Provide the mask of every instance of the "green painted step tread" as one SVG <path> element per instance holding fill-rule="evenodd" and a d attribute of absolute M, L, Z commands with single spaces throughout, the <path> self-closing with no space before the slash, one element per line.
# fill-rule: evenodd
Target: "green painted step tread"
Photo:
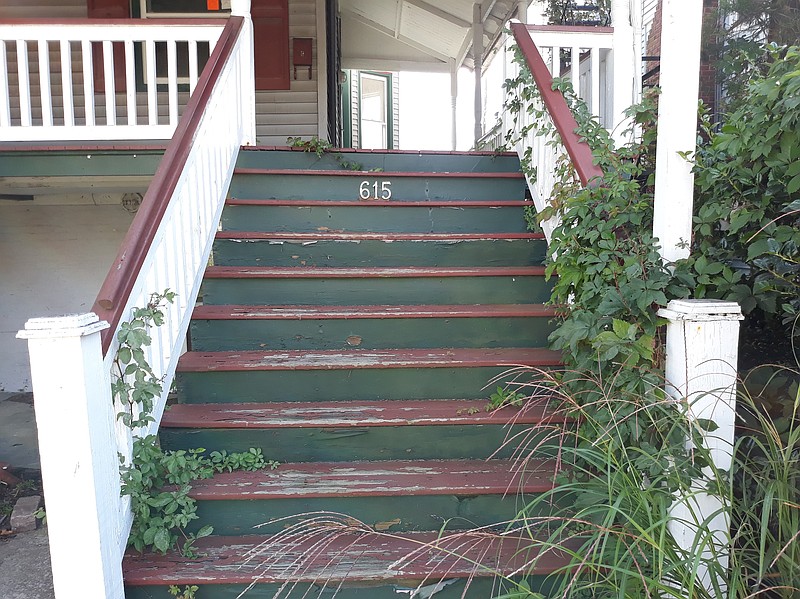
<path fill-rule="evenodd" d="M 419 150 L 397 149 L 383 149 L 335 148 L 326 149 L 326 153 L 336 153 L 358 155 L 383 155 L 438 156 L 454 156 L 471 157 L 476 156 L 517 158 L 517 153 L 512 151 L 478 150 Z M 303 154 L 311 154 L 306 148 L 284 145 L 254 145 L 252 146 L 242 146 L 240 151 L 249 152 L 291 151 Z"/>
<path fill-rule="evenodd" d="M 446 207 L 450 208 L 469 207 L 518 207 L 533 206 L 533 202 L 529 200 L 452 200 L 444 199 L 416 200 L 317 200 L 303 199 L 266 199 L 228 198 L 225 203 L 229 206 L 281 206 L 314 207 L 320 206 L 355 207 L 367 208 L 372 207 L 394 207 L 398 208 L 431 207 Z"/>
<path fill-rule="evenodd" d="M 210 585 L 288 582 L 352 583 L 426 580 L 433 582 L 442 579 L 492 576 L 495 571 L 526 575 L 549 574 L 569 565 L 569 555 L 561 551 L 536 549 L 527 537 L 511 535 L 488 535 L 486 531 L 446 534 L 432 532 L 380 534 L 340 516 L 319 514 L 303 536 L 296 528 L 278 535 L 211 536 L 197 541 L 198 558 L 184 558 L 174 553 L 163 555 L 128 551 L 123 562 L 125 583 L 130 586 L 199 584 Z M 579 542 L 572 542 L 572 549 L 578 549 Z"/>
<path fill-rule="evenodd" d="M 442 399 L 438 400 L 389 400 L 245 403 L 173 404 L 165 411 L 162 419 L 161 428 L 248 429 L 325 428 L 464 425 L 506 424 L 510 422 L 521 425 L 560 424 L 565 422 L 562 414 L 552 409 L 546 400 L 528 401 L 522 410 L 509 406 L 487 412 L 487 400 Z"/>
<path fill-rule="evenodd" d="M 368 171 L 354 171 L 342 169 L 336 170 L 283 169 L 255 168 L 246 168 L 236 167 L 233 175 L 290 175 L 347 177 L 351 178 L 378 177 L 382 179 L 395 178 L 439 178 L 446 179 L 450 178 L 473 179 L 524 179 L 523 172 L 483 172 L 479 171 L 439 172 L 435 171 L 425 172 L 395 171 L 382 171 L 378 172 Z"/>
<path fill-rule="evenodd" d="M 235 372 L 313 370 L 390 369 L 511 367 L 518 366 L 543 367 L 561 365 L 561 352 L 539 348 L 496 348 L 486 349 L 447 349 L 346 350 L 304 350 L 189 352 L 182 355 L 178 364 L 178 372 Z"/>
<path fill-rule="evenodd" d="M 255 241 L 287 241 L 308 242 L 334 240 L 351 241 L 431 241 L 450 242 L 480 240 L 543 240 L 545 235 L 538 233 L 452 233 L 439 232 L 397 233 L 347 232 L 334 230 L 311 232 L 272 232 L 250 231 L 233 231 L 226 230 L 217 232 L 215 239 Z"/>
<path fill-rule="evenodd" d="M 523 317 L 538 318 L 553 318 L 557 312 L 554 307 L 543 304 L 473 304 L 471 305 L 368 305 L 346 306 L 283 305 L 201 305 L 194 308 L 192 319 L 197 320 L 332 320 L 426 318 L 519 318 Z"/>
<path fill-rule="evenodd" d="M 523 465 L 512 460 L 402 460 L 378 462 L 313 462 L 281 464 L 277 469 L 252 472 L 229 472 L 217 474 L 213 478 L 194 482 L 190 494 L 193 498 L 204 501 L 301 498 L 422 496 L 441 495 L 501 495 L 520 493 L 543 493 L 551 489 L 558 465 L 552 460 L 529 460 Z"/>
<path fill-rule="evenodd" d="M 396 278 L 490 277 L 545 276 L 545 266 L 479 267 L 290 267 L 212 266 L 207 268 L 204 275 L 206 279 L 335 279 Z"/>

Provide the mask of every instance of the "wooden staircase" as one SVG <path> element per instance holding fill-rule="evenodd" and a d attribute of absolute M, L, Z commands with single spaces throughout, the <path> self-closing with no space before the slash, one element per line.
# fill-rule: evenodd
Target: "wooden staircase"
<path fill-rule="evenodd" d="M 199 599 L 235 597 L 255 581 L 247 597 L 327 597 L 379 599 L 398 596 L 460 598 L 469 579 L 466 597 L 487 598 L 501 591 L 489 570 L 474 568 L 473 561 L 510 573 L 531 557 L 513 537 L 466 542 L 455 534 L 511 519 L 520 507 L 520 496 L 550 489 L 554 466 L 543 459 L 520 471 L 512 460 L 514 445 L 503 441 L 547 417 L 543 409 L 487 411 L 488 383 L 515 365 L 546 367 L 559 365 L 559 355 L 545 348 L 552 314 L 542 263 L 546 248 L 543 238 L 525 231 L 525 185 L 515 156 L 486 154 L 378 152 L 347 153 L 347 160 L 362 162 L 362 171 L 341 170 L 335 156 L 284 150 L 244 150 L 241 155 L 191 329 L 189 348 L 179 363 L 178 402 L 165 413 L 160 434 L 162 447 L 238 451 L 259 446 L 267 458 L 282 462 L 275 471 L 224 474 L 193 485 L 201 523 L 214 525 L 214 535 L 200 541 L 198 559 L 130 553 L 124 563 L 127 598 L 167 598 L 167 585 L 200 584 Z M 320 526 L 314 533 L 298 534 L 296 514 L 323 521 L 326 513 L 342 514 L 336 520 L 351 527 Z M 558 556 L 546 556 L 529 575 L 543 576 L 564 563 Z M 425 546 L 438 543 L 448 547 L 447 552 Z"/>

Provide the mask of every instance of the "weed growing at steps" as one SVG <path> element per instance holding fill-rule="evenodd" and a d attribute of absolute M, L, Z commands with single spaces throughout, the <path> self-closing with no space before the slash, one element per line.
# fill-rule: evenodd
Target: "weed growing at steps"
<path fill-rule="evenodd" d="M 190 496 L 191 482 L 212 477 L 216 473 L 237 470 L 254 471 L 278 466 L 277 462 L 266 460 L 260 449 L 252 448 L 245 452 L 207 452 L 203 448 L 169 451 L 162 450 L 156 435 L 137 436 L 145 426 L 154 421 L 152 413 L 154 402 L 161 395 L 163 380 L 155 375 L 146 358 L 145 350 L 152 342 L 149 329 L 164 322 L 163 304 L 174 301 L 175 294 L 166 289 L 163 293 L 154 293 L 145 307 L 134 309 L 132 320 L 122 323 L 118 334 L 119 348 L 114 360 L 115 375 L 112 382 L 113 397 L 126 407 L 117 417 L 134 432 L 132 460 L 128 465 L 120 455 L 121 466 L 122 494 L 130 497 L 134 519 L 128 543 L 139 551 L 150 549 L 164 553 L 177 547 L 185 557 L 196 556 L 195 541 L 212 533 L 214 529 L 209 525 L 202 526 L 195 533 L 186 530 L 198 517 L 196 501 Z M 194 596 L 190 586 L 181 595 L 186 599 Z"/>

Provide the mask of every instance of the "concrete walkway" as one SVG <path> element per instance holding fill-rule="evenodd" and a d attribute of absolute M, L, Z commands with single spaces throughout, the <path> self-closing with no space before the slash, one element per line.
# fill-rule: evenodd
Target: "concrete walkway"
<path fill-rule="evenodd" d="M 54 599 L 47 532 L 46 527 L 33 531 L 10 535 L 0 535 L 0 599 Z M 14 468 L 39 469 L 38 445 L 34 413 L 30 394 L 0 392 L 0 461 L 9 463 Z"/>

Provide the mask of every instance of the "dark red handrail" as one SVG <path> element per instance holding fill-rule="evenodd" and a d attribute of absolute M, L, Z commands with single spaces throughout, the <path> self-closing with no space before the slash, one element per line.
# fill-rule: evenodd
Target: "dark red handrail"
<path fill-rule="evenodd" d="M 120 249 L 99 292 L 92 310 L 103 320 L 108 321 L 111 326 L 102 333 L 102 346 L 104 354 L 108 350 L 130 294 L 154 239 L 186 163 L 201 120 L 215 86 L 225 65 L 229 59 L 244 25 L 243 17 L 230 17 L 201 75 L 154 176 L 140 207 L 123 241 Z"/>
<path fill-rule="evenodd" d="M 562 94 L 552 88 L 553 79 L 539 51 L 531 37 L 527 26 L 521 23 L 512 23 L 511 27 L 512 33 L 531 71 L 534 80 L 538 88 L 544 104 L 554 123 L 569 156 L 583 185 L 588 185 L 592 180 L 603 176 L 603 170 L 594 163 L 590 146 L 575 132 L 578 126 L 574 116 Z"/>

